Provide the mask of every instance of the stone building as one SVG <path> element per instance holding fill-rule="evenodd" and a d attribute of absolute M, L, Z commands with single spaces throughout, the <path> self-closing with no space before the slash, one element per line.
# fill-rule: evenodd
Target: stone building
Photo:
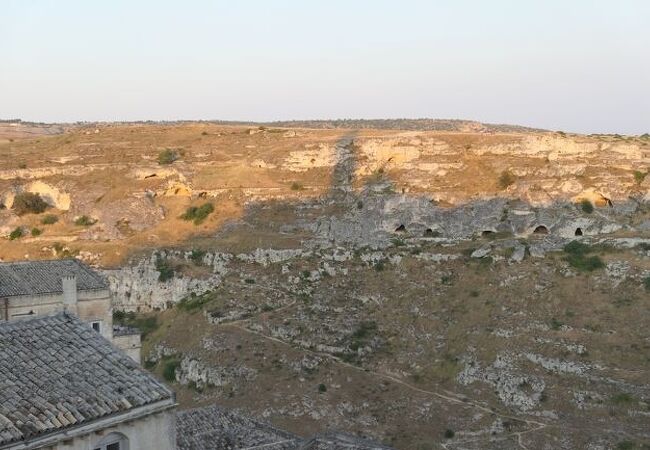
<path fill-rule="evenodd" d="M 140 362 L 140 336 L 137 330 L 121 328 L 114 333 L 109 286 L 103 277 L 81 262 L 75 259 L 65 260 L 27 261 L 0 263 L 0 321 L 13 321 L 65 311 L 76 315 L 107 339 L 123 350 L 136 361 Z"/>
<path fill-rule="evenodd" d="M 74 315 L 63 312 L 52 315 L 0 323 L 0 450 L 143 450 L 147 449 L 170 450 L 176 448 L 174 409 L 176 404 L 173 392 L 145 371 L 129 357 Z"/>

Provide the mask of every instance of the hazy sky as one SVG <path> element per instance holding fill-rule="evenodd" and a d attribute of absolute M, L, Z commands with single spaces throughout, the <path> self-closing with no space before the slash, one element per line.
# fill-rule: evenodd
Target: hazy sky
<path fill-rule="evenodd" d="M 269 120 L 327 118 L 388 118 L 401 117 L 462 118 L 499 123 L 512 123 L 567 131 L 637 133 L 650 132 L 650 0 L 392 0 L 183 0 L 173 1 L 3 0 L 0 10 L 0 117 L 44 121 L 173 119 Z"/>

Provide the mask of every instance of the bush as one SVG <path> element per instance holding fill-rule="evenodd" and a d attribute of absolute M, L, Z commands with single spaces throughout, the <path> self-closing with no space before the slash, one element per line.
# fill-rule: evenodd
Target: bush
<path fill-rule="evenodd" d="M 191 252 L 190 259 L 197 265 L 202 265 L 203 263 L 203 259 L 206 254 L 206 251 L 198 249 L 193 249 Z"/>
<path fill-rule="evenodd" d="M 587 245 L 576 241 L 573 241 L 564 247 L 564 251 L 568 254 L 565 259 L 571 266 L 581 271 L 589 272 L 606 267 L 604 263 L 599 256 L 588 256 L 588 253 L 592 253 L 593 249 Z"/>
<path fill-rule="evenodd" d="M 166 149 L 162 151 L 161 151 L 158 156 L 158 163 L 161 165 L 166 165 L 171 164 L 179 158 L 179 153 L 174 150 L 170 149 Z"/>
<path fill-rule="evenodd" d="M 16 194 L 13 204 L 13 208 L 17 215 L 21 215 L 29 213 L 39 214 L 45 211 L 49 206 L 40 196 L 39 194 L 28 192 L 23 192 Z"/>
<path fill-rule="evenodd" d="M 327 388 L 325 384 L 321 383 L 318 386 L 318 391 L 319 393 L 323 393 L 327 391 Z"/>
<path fill-rule="evenodd" d="M 187 221 L 193 221 L 195 225 L 201 224 L 214 210 L 214 206 L 210 203 L 206 203 L 198 207 L 194 206 L 188 207 L 185 213 L 180 218 Z"/>
<path fill-rule="evenodd" d="M 34 237 L 38 236 L 42 234 L 42 230 L 36 227 L 35 227 L 31 229 L 31 235 Z"/>
<path fill-rule="evenodd" d="M 24 235 L 21 227 L 16 227 L 9 235 L 9 239 L 11 240 L 15 240 L 20 238 Z"/>
<path fill-rule="evenodd" d="M 164 362 L 163 370 L 162 374 L 164 379 L 169 382 L 172 383 L 176 381 L 176 371 L 180 366 L 180 361 L 175 358 L 171 358 Z"/>
<path fill-rule="evenodd" d="M 501 189 L 505 189 L 515 183 L 516 179 L 516 177 L 508 170 L 504 170 L 500 175 L 498 180 L 498 184 Z"/>
<path fill-rule="evenodd" d="M 49 215 L 45 215 L 41 220 L 41 223 L 44 225 L 49 225 L 57 223 L 59 219 L 58 218 L 56 215 L 52 214 L 47 214 Z"/>
<path fill-rule="evenodd" d="M 583 199 L 580 203 L 580 207 L 582 211 L 588 214 L 591 214 L 594 210 L 593 204 L 588 200 L 587 199 Z"/>
<path fill-rule="evenodd" d="M 159 328 L 159 324 L 157 318 L 154 316 L 139 316 L 132 312 L 127 312 L 118 310 L 114 310 L 113 317 L 114 324 L 137 328 L 140 332 L 143 339 L 149 334 L 153 332 Z"/>
<path fill-rule="evenodd" d="M 634 171 L 633 173 L 635 181 L 637 184 L 641 184 L 644 180 L 647 174 L 648 173 L 646 173 L 639 171 Z"/>
<path fill-rule="evenodd" d="M 155 264 L 156 269 L 159 273 L 158 281 L 163 282 L 170 280 L 174 277 L 174 269 L 167 260 L 160 257 L 157 257 Z"/>
<path fill-rule="evenodd" d="M 209 291 L 205 293 L 197 296 L 193 294 L 189 296 L 184 298 L 179 302 L 178 307 L 181 310 L 189 312 L 192 312 L 202 308 L 202 307 L 212 299 Z"/>
<path fill-rule="evenodd" d="M 74 220 L 74 224 L 78 226 L 90 226 L 96 223 L 97 221 L 85 215 L 83 215 Z"/>
<path fill-rule="evenodd" d="M 304 187 L 301 183 L 297 182 L 293 182 L 291 186 L 291 190 L 297 191 L 304 190 Z"/>
<path fill-rule="evenodd" d="M 451 439 L 455 436 L 455 432 L 454 431 L 450 429 L 446 429 L 444 433 L 444 437 L 447 439 Z"/>

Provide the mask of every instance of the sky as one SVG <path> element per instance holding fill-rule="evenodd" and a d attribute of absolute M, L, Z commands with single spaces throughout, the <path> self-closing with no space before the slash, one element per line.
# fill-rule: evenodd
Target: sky
<path fill-rule="evenodd" d="M 638 134 L 650 132 L 650 0 L 234 0 L 104 0 L 3 0 L 0 10 L 0 118 L 52 122 L 202 119 L 262 121 L 301 119 L 368 118 L 452 118 L 524 125 L 572 132 Z"/>

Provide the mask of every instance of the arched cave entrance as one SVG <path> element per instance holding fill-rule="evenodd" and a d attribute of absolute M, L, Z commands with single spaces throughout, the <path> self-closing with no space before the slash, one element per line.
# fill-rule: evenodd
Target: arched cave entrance
<path fill-rule="evenodd" d="M 481 234 L 482 237 L 489 237 L 495 234 L 495 232 L 491 230 L 484 230 Z"/>
<path fill-rule="evenodd" d="M 536 227 L 533 232 L 535 234 L 548 234 L 549 232 L 548 228 L 547 227 L 543 225 L 540 225 Z"/>
<path fill-rule="evenodd" d="M 427 228 L 424 232 L 424 237 L 434 237 L 434 233 L 432 229 L 431 228 Z"/>
<path fill-rule="evenodd" d="M 404 224 L 400 224 L 395 230 L 396 233 L 402 233 L 406 232 L 406 228 Z"/>
<path fill-rule="evenodd" d="M 583 236 L 583 232 L 581 228 L 579 227 L 577 228 L 576 228 L 575 232 L 575 236 Z"/>

